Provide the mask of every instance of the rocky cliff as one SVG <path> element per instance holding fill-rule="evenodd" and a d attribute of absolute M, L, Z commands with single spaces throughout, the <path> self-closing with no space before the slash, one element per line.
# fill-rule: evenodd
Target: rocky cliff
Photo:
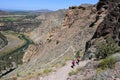
<path fill-rule="evenodd" d="M 101 16 L 105 15 L 104 18 L 104 19 L 98 26 L 96 31 L 93 36 L 86 44 L 86 52 L 84 56 L 84 58 L 88 58 L 89 54 L 91 53 L 95 53 L 96 51 L 96 46 L 98 46 L 98 42 L 99 44 L 101 40 L 102 41 L 107 40 L 105 39 L 111 36 L 119 46 L 120 44 L 120 28 L 119 30 L 120 26 L 120 0 L 112 1 L 114 0 L 100 0 L 96 7 L 97 9 L 97 14 L 98 20 L 99 20 Z"/>

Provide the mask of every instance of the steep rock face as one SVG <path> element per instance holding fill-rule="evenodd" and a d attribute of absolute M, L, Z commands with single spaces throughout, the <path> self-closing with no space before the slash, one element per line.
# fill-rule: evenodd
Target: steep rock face
<path fill-rule="evenodd" d="M 119 39 L 119 34 L 120 20 L 119 22 L 120 18 L 120 0 L 112 1 L 113 0 L 108 0 L 104 1 L 100 0 L 100 1 L 97 6 L 97 10 L 100 12 L 103 8 L 105 10 L 106 8 L 107 12 L 106 11 L 107 16 L 103 19 L 105 20 L 98 26 L 98 29 L 97 29 L 95 34 L 94 35 L 92 39 L 101 37 L 101 36 L 105 37 L 106 35 L 111 34 L 111 36 L 115 38 L 115 39 Z"/>
<path fill-rule="evenodd" d="M 7 45 L 8 42 L 5 36 L 3 36 L 0 32 L 0 49 L 4 47 L 6 45 Z"/>
<path fill-rule="evenodd" d="M 104 20 L 101 22 L 92 38 L 86 43 L 86 51 L 84 57 L 85 58 L 87 58 L 89 54 L 90 53 L 92 52 L 93 53 L 91 49 L 93 46 L 94 50 L 96 45 L 97 47 L 97 44 L 101 41 L 105 40 L 108 36 L 111 36 L 118 44 L 119 46 L 120 44 L 120 0 L 112 1 L 114 0 L 100 0 L 99 3 L 98 2 L 96 9 L 97 7 L 97 13 L 99 17 L 98 16 L 98 20 L 100 16 L 105 15 Z M 94 51 L 95 53 L 95 50 Z"/>

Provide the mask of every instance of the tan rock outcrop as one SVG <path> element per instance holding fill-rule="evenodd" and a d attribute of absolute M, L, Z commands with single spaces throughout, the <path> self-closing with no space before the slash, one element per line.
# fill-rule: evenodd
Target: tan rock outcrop
<path fill-rule="evenodd" d="M 27 62 L 30 61 L 30 59 L 34 57 L 37 53 L 38 50 L 36 46 L 34 45 L 29 45 L 29 46 L 24 55 L 22 60 L 24 64 L 25 63 Z"/>

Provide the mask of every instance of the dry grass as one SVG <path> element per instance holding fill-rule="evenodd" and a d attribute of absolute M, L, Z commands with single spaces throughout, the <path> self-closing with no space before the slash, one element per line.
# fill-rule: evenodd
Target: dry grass
<path fill-rule="evenodd" d="M 74 70 L 73 70 L 68 73 L 70 75 L 68 76 L 76 75 L 81 69 L 82 68 L 78 68 Z"/>

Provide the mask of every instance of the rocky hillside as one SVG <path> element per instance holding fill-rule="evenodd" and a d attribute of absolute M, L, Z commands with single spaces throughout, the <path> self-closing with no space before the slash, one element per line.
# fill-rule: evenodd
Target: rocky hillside
<path fill-rule="evenodd" d="M 89 41 L 87 41 L 86 45 L 85 49 L 86 47 L 85 53 L 83 57 L 83 60 L 87 59 L 91 59 L 92 61 L 90 62 L 85 66 L 79 70 L 77 74 L 70 77 L 71 80 L 81 80 L 79 79 L 86 80 L 120 80 L 120 53 L 119 49 L 120 51 L 119 45 L 120 47 L 120 0 L 115 0 L 117 1 L 111 0 L 99 0 L 99 2 L 96 7 L 97 11 L 96 11 L 98 19 L 99 20 L 104 14 L 104 18 L 103 20 L 98 26 L 94 34 Z M 119 48 L 118 49 L 118 50 L 115 49 Z"/>
<path fill-rule="evenodd" d="M 62 10 L 55 12 L 43 14 L 37 17 L 37 19 L 41 19 L 43 20 L 39 26 L 39 27 L 32 31 L 30 35 L 29 35 L 32 40 L 33 40 L 35 44 L 29 47 L 25 54 L 23 58 L 23 60 L 25 63 L 21 66 L 19 67 L 10 74 L 9 75 L 17 74 L 19 71 L 19 76 L 25 77 L 28 76 L 29 71 L 34 70 L 34 72 L 32 72 L 37 74 L 41 67 L 60 56 L 64 54 L 70 54 L 68 51 L 71 47 L 73 51 L 71 52 L 72 54 L 76 52 L 76 51 L 80 51 L 82 54 L 85 50 L 85 44 L 93 35 L 97 27 L 101 22 L 103 19 L 103 17 L 101 17 L 99 21 L 98 19 L 97 21 L 96 6 L 90 5 L 86 6 L 80 6 L 76 7 L 76 6 L 69 7 L 69 8 L 66 13 L 66 11 Z M 22 73 L 23 69 L 25 70 L 24 74 Z"/>
<path fill-rule="evenodd" d="M 89 25 L 93 22 L 94 22 L 96 14 L 95 15 L 93 11 L 91 11 L 95 8 L 91 6 L 85 7 L 80 6 L 78 7 L 72 7 L 67 11 L 66 15 L 63 15 L 63 18 L 59 15 L 61 18 L 55 16 L 56 14 L 49 15 L 51 18 L 44 22 L 49 22 L 49 24 L 45 24 L 41 26 L 34 31 L 33 32 L 31 37 L 34 42 L 40 46 L 39 49 L 38 54 L 36 63 L 43 63 L 43 64 L 50 61 L 63 53 L 70 47 L 72 46 L 73 47 L 75 51 L 82 50 L 80 51 L 84 51 L 85 44 L 87 40 L 89 40 L 94 33 L 96 27 L 89 27 Z M 40 19 L 42 17 L 43 19 L 43 16 L 39 16 L 38 18 Z M 84 11 L 84 15 L 83 13 Z M 97 24 L 96 25 L 97 27 Z"/>
<path fill-rule="evenodd" d="M 97 49 L 99 46 L 101 42 L 106 42 L 107 46 L 109 42 L 108 38 L 111 37 L 115 43 L 112 47 L 111 50 L 115 45 L 115 49 L 120 49 L 119 47 L 120 43 L 120 34 L 119 30 L 120 22 L 120 0 L 115 0 L 117 1 L 111 0 L 100 0 L 98 4 L 96 5 L 89 5 L 73 6 L 68 8 L 70 9 L 66 10 L 62 10 L 54 12 L 45 13 L 40 15 L 36 17 L 37 20 L 41 20 L 41 22 L 37 28 L 32 31 L 29 35 L 32 40 L 33 40 L 34 44 L 30 45 L 26 51 L 24 55 L 23 60 L 24 64 L 16 69 L 5 77 L 9 77 L 15 75 L 17 75 L 14 77 L 24 78 L 28 77 L 30 74 L 34 75 L 32 74 L 38 75 L 39 71 L 47 66 L 44 66 L 48 64 L 52 61 L 52 62 L 64 54 L 71 54 L 68 51 L 71 47 L 73 51 L 71 51 L 72 54 L 76 52 L 76 51 L 80 51 L 80 53 L 84 53 L 83 58 L 83 60 L 87 59 L 91 59 L 92 57 L 96 58 L 92 60 L 101 60 L 99 61 L 92 61 L 79 71 L 77 75 L 71 77 L 70 76 L 71 80 L 79 80 L 81 76 L 83 79 L 100 80 L 104 79 L 107 80 L 108 79 L 113 80 L 115 76 L 116 77 L 115 79 L 119 78 L 119 65 L 120 57 L 119 53 L 115 54 L 106 55 L 98 54 L 100 56 L 96 56 Z M 106 68 L 107 65 L 107 69 L 106 69 L 101 72 L 101 68 Z M 111 68 L 113 64 L 115 64 L 113 69 L 111 69 Z M 104 56 L 104 59 L 100 58 L 102 56 L 100 55 Z M 108 49 L 109 47 L 110 46 L 105 47 Z M 115 59 L 115 61 L 111 58 L 111 57 Z M 104 48 L 104 47 L 105 46 L 101 47 Z M 118 44 L 117 46 L 116 43 Z"/>
<path fill-rule="evenodd" d="M 0 33 L 0 49 L 4 47 L 6 45 L 7 45 L 8 42 L 7 41 L 6 37 L 4 36 Z"/>
<path fill-rule="evenodd" d="M 105 40 L 109 37 L 112 37 L 119 46 L 120 44 L 120 28 L 119 30 L 120 24 L 120 0 L 112 1 L 114 0 L 100 0 L 96 7 L 97 9 L 97 16 L 99 20 L 101 17 L 101 16 L 105 15 L 104 20 L 99 24 L 101 25 L 98 25 L 97 29 L 93 36 L 86 44 L 86 52 L 84 56 L 84 58 L 88 58 L 88 57 L 91 53 L 95 53 L 96 51 L 96 45 L 97 47 L 99 42 L 100 44 L 100 42 Z"/>
<path fill-rule="evenodd" d="M 59 10 L 54 12 L 40 13 L 42 14 L 35 19 L 37 19 L 41 21 L 41 23 L 38 28 L 37 28 L 33 31 L 32 32 L 30 36 L 30 38 L 37 44 L 41 44 L 46 42 L 44 41 L 48 40 L 46 38 L 51 35 L 51 37 L 52 37 L 55 30 L 60 28 L 61 24 L 63 23 L 63 19 L 66 13 L 66 10 Z"/>

